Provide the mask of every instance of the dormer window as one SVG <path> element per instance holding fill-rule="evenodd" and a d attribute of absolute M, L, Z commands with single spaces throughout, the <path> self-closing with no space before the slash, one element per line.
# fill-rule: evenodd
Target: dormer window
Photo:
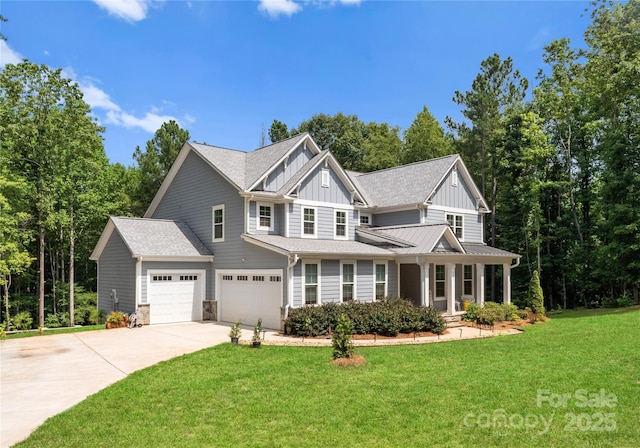
<path fill-rule="evenodd" d="M 324 188 L 328 188 L 330 185 L 330 173 L 328 169 L 322 169 L 321 172 L 321 186 Z"/>

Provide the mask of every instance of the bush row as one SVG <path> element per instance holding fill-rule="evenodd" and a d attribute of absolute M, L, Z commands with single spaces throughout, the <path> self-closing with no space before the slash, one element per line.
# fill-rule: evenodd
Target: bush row
<path fill-rule="evenodd" d="M 513 321 L 527 318 L 528 314 L 526 310 L 519 310 L 517 306 L 512 304 L 501 304 L 493 302 L 485 302 L 484 307 L 474 303 L 469 305 L 466 311 L 462 316 L 462 320 L 488 325 L 493 325 L 497 322 L 502 321 Z"/>
<path fill-rule="evenodd" d="M 362 302 L 330 303 L 319 306 L 307 306 L 290 310 L 285 325 L 285 334 L 304 336 L 318 336 L 327 335 L 330 328 L 335 330 L 340 314 L 344 314 L 353 323 L 353 334 L 376 334 L 388 336 L 395 336 L 401 333 L 424 332 L 428 331 L 438 334 L 442 333 L 446 327 L 444 320 L 436 309 L 429 307 L 417 307 L 407 300 L 396 298 L 386 298 L 373 302 Z"/>

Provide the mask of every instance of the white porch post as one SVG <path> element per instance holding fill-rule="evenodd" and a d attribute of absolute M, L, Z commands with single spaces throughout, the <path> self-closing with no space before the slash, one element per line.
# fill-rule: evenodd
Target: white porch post
<path fill-rule="evenodd" d="M 478 305 L 483 306 L 485 299 L 485 265 L 477 262 L 476 267 L 477 280 L 476 283 L 476 297 Z"/>
<path fill-rule="evenodd" d="M 427 306 L 434 305 L 431 303 L 430 292 L 430 263 L 426 263 L 422 265 L 423 273 L 423 282 L 424 288 L 423 297 L 424 305 Z"/>
<path fill-rule="evenodd" d="M 450 316 L 454 313 L 455 309 L 455 264 L 447 263 L 446 266 L 445 278 L 447 279 L 446 291 L 447 303 L 447 312 Z"/>
<path fill-rule="evenodd" d="M 507 304 L 511 304 L 511 268 L 510 264 L 503 264 L 503 303 Z"/>

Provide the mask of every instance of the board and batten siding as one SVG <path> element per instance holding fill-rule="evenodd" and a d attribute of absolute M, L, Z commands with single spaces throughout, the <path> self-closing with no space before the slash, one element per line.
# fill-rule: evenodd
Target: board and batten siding
<path fill-rule="evenodd" d="M 298 147 L 289 155 L 288 159 L 279 164 L 269 175 L 265 186 L 265 191 L 277 191 L 284 186 L 286 182 L 306 164 L 313 156 L 313 155 L 310 149 L 304 149 L 305 145 L 303 144 Z M 257 189 L 258 190 L 263 189 L 260 184 Z"/>
<path fill-rule="evenodd" d="M 208 300 L 212 299 L 214 295 L 213 284 L 212 263 L 202 262 L 169 262 L 147 261 L 143 261 L 142 265 L 141 294 L 141 303 L 149 303 L 147 294 L 148 280 L 148 270 L 156 270 L 171 273 L 177 271 L 187 271 L 191 270 L 195 271 L 204 270 L 206 273 L 206 282 L 205 287 L 204 300 Z"/>
<path fill-rule="evenodd" d="M 449 212 L 442 210 L 430 208 L 425 209 L 425 224 L 436 224 L 447 223 L 446 214 L 451 213 L 461 215 L 463 216 L 463 237 L 461 240 L 465 242 L 475 242 L 482 243 L 482 231 L 483 215 L 471 212 L 469 213 Z"/>
<path fill-rule="evenodd" d="M 322 303 L 340 302 L 340 260 L 322 260 L 321 269 L 321 273 L 322 277 L 321 282 L 321 297 Z"/>
<path fill-rule="evenodd" d="M 409 210 L 405 210 L 394 212 L 374 214 L 374 219 L 375 225 L 379 227 L 394 226 L 413 224 L 419 224 L 420 222 L 421 211 L 416 208 Z"/>
<path fill-rule="evenodd" d="M 348 189 L 343 183 L 330 165 L 325 168 L 323 163 L 315 168 L 301 184 L 298 195 L 299 199 L 311 201 L 349 205 L 351 204 L 351 194 Z M 322 187 L 322 170 L 325 169 L 329 171 L 329 187 Z"/>
<path fill-rule="evenodd" d="M 374 300 L 374 291 L 373 287 L 374 283 L 373 264 L 373 260 L 357 260 L 357 295 L 356 299 L 360 301 L 370 301 Z"/>
<path fill-rule="evenodd" d="M 249 233 L 261 234 L 284 235 L 283 229 L 284 227 L 283 223 L 284 217 L 284 204 L 270 204 L 266 202 L 260 202 L 272 206 L 273 231 L 261 230 L 257 230 L 258 219 L 257 212 L 257 201 L 250 201 L 249 206 Z"/>
<path fill-rule="evenodd" d="M 395 261 L 396 260 L 392 260 L 387 263 L 388 274 L 387 277 L 387 296 L 392 297 L 399 297 L 398 286 L 398 266 Z"/>
<path fill-rule="evenodd" d="M 111 235 L 98 261 L 98 309 L 102 310 L 106 315 L 115 309 L 129 313 L 135 312 L 135 283 L 136 261 L 116 230 L 114 230 Z M 114 304 L 111 298 L 111 292 L 115 289 L 119 302 L 114 309 Z"/>
<path fill-rule="evenodd" d="M 431 199 L 431 203 L 434 205 L 463 209 L 467 209 L 473 211 L 477 211 L 477 206 L 476 201 L 464 180 L 462 176 L 458 174 L 458 179 L 457 186 L 452 185 L 452 172 L 449 172 L 441 184 L 437 188 Z"/>
<path fill-rule="evenodd" d="M 214 255 L 213 269 L 263 269 L 267 267 L 271 269 L 286 269 L 287 257 L 246 242 L 241 237 L 245 224 L 245 214 L 244 199 L 239 195 L 238 190 L 196 154 L 191 152 L 186 158 L 167 191 L 153 214 L 152 218 L 179 220 L 185 222 Z M 224 204 L 224 241 L 212 242 L 213 222 L 212 207 Z M 211 291 L 215 291 L 215 275 L 210 275 Z M 286 283 L 283 289 L 286 295 Z"/>

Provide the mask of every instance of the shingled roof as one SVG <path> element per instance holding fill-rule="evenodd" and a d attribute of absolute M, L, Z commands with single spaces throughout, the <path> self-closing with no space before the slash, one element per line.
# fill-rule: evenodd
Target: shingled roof
<path fill-rule="evenodd" d="M 348 172 L 349 176 L 353 179 L 355 184 L 362 187 L 374 206 L 381 207 L 388 207 L 402 205 L 423 203 L 434 190 L 454 163 L 460 158 L 457 154 L 434 159 L 367 173 Z"/>
<path fill-rule="evenodd" d="M 116 230 L 131 253 L 133 258 L 144 257 L 212 257 L 212 253 L 208 249 L 198 238 L 185 223 L 179 221 L 122 217 L 111 217 L 105 230 L 90 259 L 98 259 L 102 250 L 112 233 Z"/>
<path fill-rule="evenodd" d="M 253 184 L 262 179 L 277 162 L 309 135 L 308 133 L 302 133 L 285 140 L 248 152 L 195 143 L 190 143 L 192 148 L 241 190 L 249 189 Z"/>

